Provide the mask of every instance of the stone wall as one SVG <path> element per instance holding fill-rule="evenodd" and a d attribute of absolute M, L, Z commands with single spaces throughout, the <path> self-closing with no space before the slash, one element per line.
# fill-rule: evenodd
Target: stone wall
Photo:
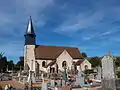
<path fill-rule="evenodd" d="M 66 61 L 67 63 L 67 68 L 71 69 L 72 63 L 73 63 L 73 59 L 72 58 L 66 50 L 65 50 L 58 56 L 57 61 L 57 62 L 59 69 L 58 67 L 59 70 L 64 71 L 64 70 L 62 66 L 63 61 Z"/>
<path fill-rule="evenodd" d="M 34 53 L 35 45 L 26 45 L 24 46 L 24 67 L 25 67 L 25 64 L 28 64 L 29 67 L 31 71 L 32 70 L 32 71 L 35 71 L 35 53 Z M 25 69 L 25 68 L 24 69 Z"/>

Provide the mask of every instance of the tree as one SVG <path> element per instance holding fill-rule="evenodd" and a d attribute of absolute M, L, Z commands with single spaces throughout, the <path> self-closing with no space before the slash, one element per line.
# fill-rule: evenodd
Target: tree
<path fill-rule="evenodd" d="M 6 71 L 7 63 L 7 58 L 2 54 L 4 53 L 0 53 L 0 72 L 5 72 Z"/>
<path fill-rule="evenodd" d="M 84 70 L 85 75 L 86 74 L 90 74 L 94 72 L 94 70 L 92 69 L 88 69 Z"/>
<path fill-rule="evenodd" d="M 116 57 L 115 63 L 116 67 L 120 67 L 120 57 Z"/>
<path fill-rule="evenodd" d="M 116 73 L 118 78 L 120 78 L 120 71 L 116 71 L 118 72 Z"/>
<path fill-rule="evenodd" d="M 20 57 L 19 59 L 20 59 L 15 66 L 15 70 L 17 71 L 21 69 L 23 70 L 24 66 L 24 57 Z"/>
<path fill-rule="evenodd" d="M 8 71 L 9 70 L 13 70 L 14 66 L 13 60 L 11 60 L 7 62 Z"/>
<path fill-rule="evenodd" d="M 85 58 L 87 57 L 87 54 L 84 52 L 82 52 L 82 57 Z"/>
<path fill-rule="evenodd" d="M 4 53 L 1 52 L 0 54 L 0 58 L 1 60 L 4 56 L 3 57 Z"/>
<path fill-rule="evenodd" d="M 97 57 L 91 57 L 89 61 L 92 65 L 92 67 L 101 66 L 101 58 Z"/>

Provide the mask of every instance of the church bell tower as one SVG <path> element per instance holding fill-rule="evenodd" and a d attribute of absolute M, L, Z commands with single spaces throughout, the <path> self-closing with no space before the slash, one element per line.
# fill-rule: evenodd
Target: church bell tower
<path fill-rule="evenodd" d="M 36 43 L 36 37 L 33 26 L 32 21 L 32 20 L 31 16 L 30 16 L 27 27 L 26 31 L 24 37 L 25 35 L 25 45 L 35 45 Z"/>
<path fill-rule="evenodd" d="M 31 71 L 35 71 L 35 51 L 34 53 L 36 42 L 36 36 L 34 30 L 31 16 L 30 16 L 27 27 L 26 31 L 24 35 L 25 39 L 24 50 L 24 70 L 26 71 L 30 70 Z"/>

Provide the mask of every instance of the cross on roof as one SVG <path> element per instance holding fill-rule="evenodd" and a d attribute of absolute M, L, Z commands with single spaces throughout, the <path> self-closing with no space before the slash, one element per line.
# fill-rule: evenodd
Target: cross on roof
<path fill-rule="evenodd" d="M 108 52 L 108 55 L 112 54 L 111 53 L 110 49 Z"/>

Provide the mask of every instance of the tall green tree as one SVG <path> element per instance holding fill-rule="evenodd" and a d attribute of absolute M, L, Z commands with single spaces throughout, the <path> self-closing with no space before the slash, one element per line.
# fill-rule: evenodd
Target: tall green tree
<path fill-rule="evenodd" d="M 115 63 L 116 67 L 120 67 L 120 57 L 116 57 Z"/>
<path fill-rule="evenodd" d="M 4 57 L 4 53 L 0 52 L 0 59 L 2 59 Z"/>
<path fill-rule="evenodd" d="M 84 52 L 82 52 L 82 56 L 83 58 L 87 58 L 87 54 Z"/>
<path fill-rule="evenodd" d="M 15 66 L 15 70 L 17 71 L 21 69 L 23 70 L 24 66 L 24 57 L 20 57 L 19 60 Z"/>
<path fill-rule="evenodd" d="M 13 70 L 14 68 L 14 64 L 13 60 L 11 60 L 7 62 L 7 66 L 8 70 Z"/>
<path fill-rule="evenodd" d="M 7 59 L 2 52 L 1 54 L 0 52 L 0 72 L 5 72 L 6 71 L 7 63 Z"/>
<path fill-rule="evenodd" d="M 91 57 L 89 61 L 92 65 L 92 67 L 101 66 L 101 58 L 99 57 Z"/>

